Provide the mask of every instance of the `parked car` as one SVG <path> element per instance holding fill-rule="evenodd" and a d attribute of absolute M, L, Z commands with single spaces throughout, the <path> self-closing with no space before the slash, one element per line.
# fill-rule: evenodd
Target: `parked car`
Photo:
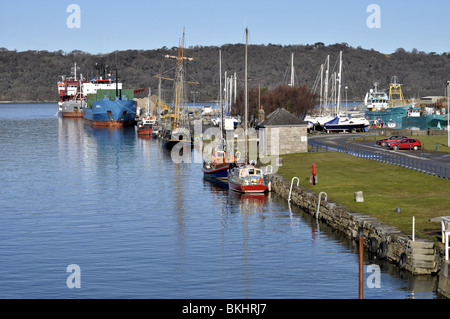
<path fill-rule="evenodd" d="M 376 141 L 376 144 L 383 146 L 387 146 L 388 143 L 397 141 L 404 138 L 408 138 L 406 136 L 400 135 L 392 135 L 387 138 L 381 139 Z"/>
<path fill-rule="evenodd" d="M 421 144 L 419 140 L 412 138 L 404 138 L 402 139 L 397 141 L 391 142 L 387 144 L 388 148 L 396 150 L 401 149 L 406 149 L 410 150 L 411 149 L 416 150 L 421 149 Z"/>

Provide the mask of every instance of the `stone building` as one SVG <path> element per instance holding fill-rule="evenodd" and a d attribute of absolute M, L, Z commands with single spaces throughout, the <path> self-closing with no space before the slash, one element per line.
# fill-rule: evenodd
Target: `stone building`
<path fill-rule="evenodd" d="M 260 156 L 264 156 L 279 155 L 297 153 L 303 153 L 308 151 L 307 128 L 307 123 L 288 111 L 282 108 L 279 108 L 269 114 L 265 120 L 257 125 L 257 129 L 259 134 L 259 146 Z"/>

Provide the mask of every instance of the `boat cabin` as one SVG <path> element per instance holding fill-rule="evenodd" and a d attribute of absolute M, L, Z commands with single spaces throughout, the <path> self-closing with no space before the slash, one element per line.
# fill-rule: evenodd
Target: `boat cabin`
<path fill-rule="evenodd" d="M 215 165 L 218 165 L 226 163 L 232 163 L 236 161 L 236 158 L 230 155 L 226 155 L 228 154 L 224 151 L 214 151 L 212 154 L 211 159 L 211 163 Z"/>
<path fill-rule="evenodd" d="M 259 169 L 255 167 L 251 166 L 248 166 L 240 170 L 239 171 L 239 177 L 245 178 L 248 177 L 256 177 L 260 178 L 263 177 L 262 171 Z"/>

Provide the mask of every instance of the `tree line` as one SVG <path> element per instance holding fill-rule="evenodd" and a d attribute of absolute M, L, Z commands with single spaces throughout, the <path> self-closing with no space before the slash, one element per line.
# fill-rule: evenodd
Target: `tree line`
<path fill-rule="evenodd" d="M 415 49 L 410 52 L 400 48 L 391 54 L 383 54 L 372 49 L 352 48 L 344 42 L 326 46 L 319 42 L 313 45 L 295 45 L 283 46 L 274 44 L 262 45 L 250 45 L 248 49 L 248 70 L 250 91 L 259 88 L 273 90 L 290 82 L 291 54 L 294 53 L 295 86 L 311 89 L 316 81 L 320 68 L 329 54 L 331 71 L 336 70 L 336 61 L 341 50 L 343 54 L 343 68 L 342 87 L 348 87 L 347 94 L 349 100 L 361 100 L 376 80 L 380 89 L 388 89 L 391 78 L 395 75 L 403 86 L 403 92 L 406 98 L 417 98 L 428 95 L 444 95 L 447 81 L 450 75 L 450 54 L 425 53 Z M 157 94 L 160 83 L 163 100 L 171 102 L 173 94 L 173 81 L 161 80 L 155 76 L 172 77 L 176 61 L 165 57 L 165 55 L 177 55 L 178 47 L 164 48 L 153 50 L 134 50 L 118 51 L 106 54 L 92 54 L 77 50 L 70 52 L 58 51 L 54 52 L 30 50 L 21 52 L 0 48 L 0 101 L 28 101 L 32 102 L 57 101 L 58 95 L 56 83 L 60 75 L 68 75 L 75 61 L 80 68 L 79 72 L 88 78 L 96 73 L 95 64 L 101 62 L 117 68 L 120 80 L 125 88 L 150 88 L 152 93 Z M 185 56 L 193 57 L 193 61 L 186 61 L 186 81 L 199 82 L 198 86 L 189 84 L 186 90 L 186 100 L 191 101 L 213 101 L 219 98 L 219 48 L 222 56 L 222 72 L 227 71 L 229 75 L 236 73 L 238 80 L 238 92 L 243 91 L 244 65 L 244 54 L 245 46 L 241 44 L 225 44 L 220 47 L 214 46 L 193 46 L 185 49 Z"/>

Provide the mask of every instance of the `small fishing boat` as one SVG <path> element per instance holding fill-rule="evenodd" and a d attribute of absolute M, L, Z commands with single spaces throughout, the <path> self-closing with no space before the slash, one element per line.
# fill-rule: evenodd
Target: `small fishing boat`
<path fill-rule="evenodd" d="M 262 170 L 250 164 L 246 164 L 238 166 L 231 164 L 228 173 L 228 184 L 230 189 L 238 192 L 245 193 L 264 193 L 267 189 L 268 186 L 263 174 Z"/>
<path fill-rule="evenodd" d="M 152 134 L 153 125 L 155 124 L 155 118 L 153 117 L 144 117 L 139 120 L 137 124 L 138 131 L 138 135 L 142 135 L 151 136 Z"/>
<path fill-rule="evenodd" d="M 213 179 L 226 180 L 228 177 L 228 170 L 231 163 L 235 163 L 236 157 L 229 155 L 225 150 L 226 141 L 225 137 L 224 128 L 224 121 L 223 114 L 224 110 L 222 100 L 222 83 L 221 60 L 221 52 L 219 49 L 219 60 L 220 82 L 220 88 L 219 92 L 220 96 L 220 109 L 221 107 L 220 121 L 218 124 L 221 128 L 221 136 L 222 144 L 219 150 L 213 150 L 211 154 L 211 158 L 208 160 L 204 160 L 202 170 L 205 178 L 209 179 Z"/>
<path fill-rule="evenodd" d="M 220 179 L 224 179 L 224 180 L 228 178 L 228 170 L 231 164 L 235 162 L 236 158 L 227 155 L 225 151 L 214 151 L 211 157 L 211 161 L 204 161 L 202 169 L 205 178 Z"/>
<path fill-rule="evenodd" d="M 248 154 L 247 150 L 248 134 L 247 126 L 248 124 L 248 99 L 245 97 L 244 126 L 244 134 L 245 138 L 244 149 L 244 163 L 240 165 L 236 165 L 235 163 L 230 164 L 227 176 L 229 189 L 243 193 L 264 193 L 268 187 L 265 176 L 262 170 L 253 165 L 248 163 Z M 248 30 L 246 27 L 245 65 L 245 96 L 248 97 L 247 74 L 247 55 Z"/>

